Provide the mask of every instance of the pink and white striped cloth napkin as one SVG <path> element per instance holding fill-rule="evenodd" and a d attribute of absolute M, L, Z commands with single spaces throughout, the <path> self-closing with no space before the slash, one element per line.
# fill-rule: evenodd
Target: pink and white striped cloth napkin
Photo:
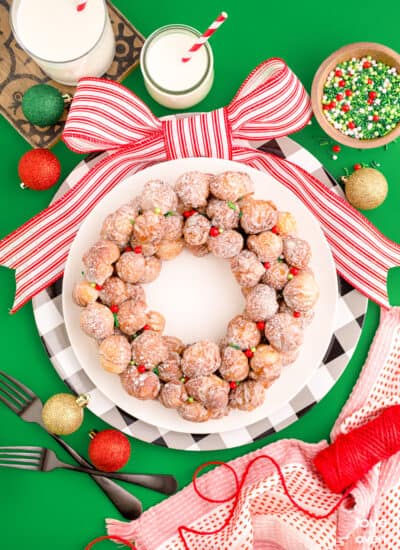
<path fill-rule="evenodd" d="M 351 493 L 351 500 L 343 501 L 335 514 L 321 520 L 310 518 L 292 505 L 284 492 L 275 468 L 267 461 L 258 461 L 251 470 L 242 490 L 237 508 L 229 525 L 218 534 L 207 536 L 185 533 L 186 549 L 178 533 L 179 526 L 189 526 L 198 530 L 208 531 L 217 529 L 228 515 L 232 502 L 212 504 L 200 499 L 191 484 L 177 494 L 145 512 L 139 519 L 128 524 L 113 520 L 107 520 L 108 534 L 121 536 L 129 540 L 135 540 L 138 550 L 280 550 L 400 550 L 400 452 L 386 461 L 376 465 Z M 332 441 L 340 433 L 345 433 L 368 422 L 386 407 L 400 403 L 400 308 L 381 309 L 381 321 L 359 380 L 333 428 L 331 435 Z M 313 467 L 312 459 L 328 443 L 309 444 L 295 440 L 282 440 L 239 458 L 229 463 L 236 471 L 240 479 L 248 463 L 257 456 L 267 454 L 273 457 L 281 466 L 290 493 L 300 505 L 318 515 L 326 513 L 338 502 L 339 496 L 330 492 Z M 232 474 L 222 465 L 198 479 L 198 487 L 203 494 L 215 499 L 221 499 L 232 494 L 233 484 Z"/>

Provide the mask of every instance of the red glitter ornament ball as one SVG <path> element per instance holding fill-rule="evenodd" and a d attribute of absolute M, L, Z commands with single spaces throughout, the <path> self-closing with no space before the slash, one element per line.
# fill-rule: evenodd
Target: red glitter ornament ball
<path fill-rule="evenodd" d="M 88 451 L 90 460 L 97 469 L 107 472 L 113 472 L 122 468 L 129 460 L 131 451 L 129 439 L 122 432 L 112 429 L 108 429 L 95 433 L 89 445 Z"/>
<path fill-rule="evenodd" d="M 60 162 L 52 152 L 47 149 L 39 149 L 30 150 L 21 157 L 18 166 L 18 173 L 21 181 L 25 187 L 36 190 L 45 190 L 53 186 L 59 179 L 61 172 Z"/>

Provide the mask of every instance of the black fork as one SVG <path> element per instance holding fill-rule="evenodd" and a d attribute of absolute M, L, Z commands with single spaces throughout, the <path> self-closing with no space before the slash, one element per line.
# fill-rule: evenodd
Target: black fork
<path fill-rule="evenodd" d="M 177 488 L 177 483 L 175 478 L 171 475 L 149 474 L 138 474 L 111 472 L 104 472 L 86 467 L 72 465 L 68 463 L 62 462 L 52 450 L 43 447 L 23 446 L 0 446 L 0 467 L 5 467 L 27 469 L 48 472 L 60 468 L 98 476 L 102 476 L 110 479 L 119 480 L 143 486 L 168 495 L 173 494 Z"/>

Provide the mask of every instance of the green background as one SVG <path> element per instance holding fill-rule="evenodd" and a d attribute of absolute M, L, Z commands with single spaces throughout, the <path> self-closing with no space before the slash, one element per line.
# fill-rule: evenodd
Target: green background
<path fill-rule="evenodd" d="M 114 0 L 116 5 L 145 36 L 161 25 L 179 22 L 204 30 L 221 9 L 229 12 L 229 19 L 212 40 L 216 73 L 214 86 L 207 98 L 194 109 L 209 110 L 228 103 L 245 77 L 258 63 L 269 57 L 278 56 L 286 60 L 309 91 L 313 76 L 319 65 L 331 52 L 347 43 L 358 41 L 377 41 L 400 51 L 398 24 L 399 9 L 397 0 L 380 3 L 373 0 L 338 2 L 251 2 L 203 0 L 199 3 L 185 0 L 153 1 Z M 93 537 L 104 534 L 104 518 L 119 516 L 112 505 L 92 481 L 84 475 L 61 471 L 46 474 L 2 469 L 0 473 L 0 549 L 81 550 Z M 310 442 L 326 438 L 360 371 L 379 319 L 379 308 L 370 302 L 364 328 L 355 353 L 341 379 L 327 396 L 300 420 L 278 434 L 253 444 L 222 452 L 184 452 L 157 447 L 132 439 L 132 457 L 125 471 L 168 472 L 176 474 L 181 487 L 188 483 L 196 466 L 209 459 L 228 460 L 281 438 L 295 437 Z M 14 273 L 4 268 L 0 268 L 0 333 L 1 367 L 25 382 L 44 399 L 55 393 L 66 390 L 50 363 L 37 333 L 30 303 L 12 317 L 8 314 L 14 291 Z M 332 161 L 330 147 L 321 147 L 318 140 L 324 135 L 314 120 L 312 125 L 295 135 L 295 139 L 314 154 L 337 177 L 356 162 L 378 161 L 389 183 L 389 194 L 385 204 L 367 215 L 389 238 L 400 242 L 398 215 L 400 192 L 398 170 L 400 145 L 393 144 L 387 149 L 361 151 L 343 148 L 337 161 Z M 55 191 L 33 192 L 20 190 L 17 173 L 17 162 L 30 147 L 4 119 L 0 119 L 1 180 L 0 187 L 0 236 L 4 236 L 48 205 Z M 38 426 L 24 423 L 0 404 L 0 445 L 20 444 L 43 445 L 55 449 L 62 458 L 69 459 Z M 84 426 L 67 440 L 82 454 L 86 454 L 89 429 L 102 429 L 108 426 L 87 411 Z M 169 113 L 150 99 L 144 88 L 140 72 L 136 70 L 124 83 L 146 101 L 157 115 Z M 60 143 L 54 149 L 62 164 L 62 177 L 66 176 L 81 159 Z M 146 508 L 159 502 L 162 497 L 148 490 L 131 487 Z M 399 298 L 397 273 L 391 273 L 389 286 L 393 304 Z M 112 548 L 112 543 L 106 542 L 98 547 Z"/>

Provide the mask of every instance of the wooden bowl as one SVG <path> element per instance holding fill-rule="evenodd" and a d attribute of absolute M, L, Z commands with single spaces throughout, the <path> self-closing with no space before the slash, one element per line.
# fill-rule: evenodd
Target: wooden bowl
<path fill-rule="evenodd" d="M 359 42 L 344 46 L 333 53 L 321 64 L 314 77 L 312 85 L 311 96 L 312 107 L 316 118 L 323 130 L 334 140 L 347 146 L 362 149 L 373 148 L 383 146 L 400 136 L 400 123 L 391 131 L 383 137 L 363 140 L 354 138 L 344 134 L 331 125 L 325 116 L 322 107 L 322 103 L 323 89 L 329 73 L 340 63 L 349 60 L 354 57 L 359 58 L 369 55 L 373 58 L 395 68 L 400 72 L 400 54 L 389 48 L 380 44 L 368 42 Z"/>

